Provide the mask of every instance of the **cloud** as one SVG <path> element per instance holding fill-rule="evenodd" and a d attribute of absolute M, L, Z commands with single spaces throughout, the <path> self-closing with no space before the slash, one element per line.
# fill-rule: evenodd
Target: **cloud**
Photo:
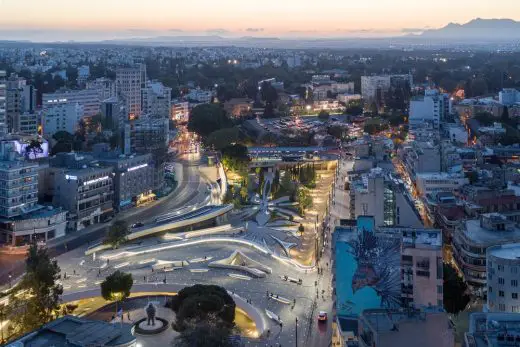
<path fill-rule="evenodd" d="M 426 30 L 430 29 L 430 27 L 426 27 L 422 28 L 405 28 L 401 29 L 401 32 L 406 33 L 411 33 L 422 32 Z"/>
<path fill-rule="evenodd" d="M 183 32 L 184 30 L 176 28 L 171 28 L 173 29 L 169 29 L 166 31 L 171 32 Z"/>
<path fill-rule="evenodd" d="M 225 34 L 229 33 L 229 31 L 225 29 L 221 28 L 216 28 L 214 29 L 207 29 L 206 32 L 212 34 Z"/>
<path fill-rule="evenodd" d="M 244 31 L 251 32 L 263 32 L 264 30 L 264 28 L 248 28 Z"/>

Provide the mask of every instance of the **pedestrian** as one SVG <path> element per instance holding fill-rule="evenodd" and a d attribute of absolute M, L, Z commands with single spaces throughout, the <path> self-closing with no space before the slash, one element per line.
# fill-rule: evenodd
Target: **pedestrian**
<path fill-rule="evenodd" d="M 146 276 L 143 276 L 143 281 L 146 282 Z"/>
<path fill-rule="evenodd" d="M 129 321 L 131 321 L 130 317 L 130 313 L 128 310 L 127 315 L 128 322 Z"/>
<path fill-rule="evenodd" d="M 64 275 L 64 279 L 67 279 L 67 274 L 65 271 Z"/>
<path fill-rule="evenodd" d="M 269 297 L 269 291 L 266 291 L 266 297 Z"/>
<path fill-rule="evenodd" d="M 76 272 L 74 268 L 73 271 L 73 275 L 76 275 Z"/>

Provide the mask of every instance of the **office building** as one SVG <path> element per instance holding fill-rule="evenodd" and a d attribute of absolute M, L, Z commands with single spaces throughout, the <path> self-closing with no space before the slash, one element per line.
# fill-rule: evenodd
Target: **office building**
<path fill-rule="evenodd" d="M 395 310 L 375 309 L 363 311 L 359 319 L 358 335 L 359 347 L 394 347 L 401 346 L 444 347 L 455 347 L 455 330 L 447 313 L 441 308 L 435 307 L 427 308 L 407 310 Z"/>
<path fill-rule="evenodd" d="M 486 251 L 489 247 L 511 243 L 520 242 L 520 229 L 503 215 L 498 213 L 485 213 L 480 215 L 479 219 L 469 220 L 464 221 L 453 233 L 453 255 L 456 262 L 470 288 L 476 293 L 484 294 L 486 287 Z"/>
<path fill-rule="evenodd" d="M 486 253 L 487 275 L 487 310 L 491 312 L 503 312 L 520 313 L 520 300 L 519 295 L 520 289 L 519 285 L 520 277 L 520 244 L 514 243 L 488 247 Z"/>
<path fill-rule="evenodd" d="M 520 91 L 516 89 L 512 88 L 506 88 L 499 92 L 499 103 L 505 106 L 511 106 L 515 104 L 520 102 Z"/>
<path fill-rule="evenodd" d="M 77 68 L 77 76 L 78 74 L 77 81 L 78 85 L 80 85 L 85 84 L 88 79 L 90 76 L 90 68 L 88 65 L 84 65 Z"/>
<path fill-rule="evenodd" d="M 6 99 L 7 95 L 6 76 L 6 72 L 2 70 L 0 70 L 0 135 L 6 134 L 7 132 L 7 108 Z"/>
<path fill-rule="evenodd" d="M 436 173 L 441 172 L 441 159 L 440 146 L 439 146 L 431 142 L 414 141 L 408 146 L 404 146 L 399 152 L 399 154 L 402 158 L 405 168 L 413 179 L 415 179 L 417 174 L 422 173 Z"/>
<path fill-rule="evenodd" d="M 421 218 L 413 202 L 402 182 L 394 178 L 389 174 L 385 173 L 383 169 L 379 168 L 374 168 L 367 174 L 363 174 L 356 178 L 353 178 L 350 183 L 350 217 L 355 218 L 362 216 L 374 216 L 376 226 L 388 226 L 395 225 L 413 227 L 422 227 Z"/>
<path fill-rule="evenodd" d="M 437 89 L 429 89 L 425 91 L 424 96 L 413 98 L 410 103 L 409 120 L 410 127 L 421 126 L 425 123 L 430 124 L 434 129 L 438 129 L 441 122 L 443 122 L 451 112 L 450 107 L 450 96 L 447 94 L 441 94 Z"/>
<path fill-rule="evenodd" d="M 416 182 L 417 191 L 423 196 L 430 194 L 435 194 L 439 192 L 452 192 L 458 189 L 467 184 L 469 184 L 469 180 L 462 174 L 451 174 L 444 172 L 438 173 L 417 173 L 415 184 Z"/>
<path fill-rule="evenodd" d="M 42 136 L 50 137 L 59 131 L 66 131 L 72 134 L 76 131 L 79 121 L 83 118 L 84 110 L 83 106 L 77 103 L 76 104 L 68 103 L 61 103 L 44 109 L 42 115 Z"/>
<path fill-rule="evenodd" d="M 37 96 L 37 90 L 31 85 L 26 85 L 22 87 L 21 97 L 21 101 L 22 103 L 21 108 L 21 112 L 24 113 L 34 113 L 36 110 L 37 102 L 36 104 Z"/>
<path fill-rule="evenodd" d="M 155 81 L 147 81 L 145 86 L 142 90 L 142 113 L 152 115 L 154 118 L 169 119 L 171 110 L 171 94 L 172 88 L 164 86 L 161 82 Z"/>
<path fill-rule="evenodd" d="M 89 320 L 74 316 L 66 315 L 50 322 L 35 330 L 9 343 L 8 347 L 38 346 L 73 347 L 136 347 L 136 338 L 133 333 L 133 325 L 124 323 L 120 324 L 111 324 L 103 321 Z"/>
<path fill-rule="evenodd" d="M 139 154 L 124 155 L 117 151 L 111 151 L 106 144 L 98 144 L 94 146 L 93 154 L 102 166 L 112 166 L 114 175 L 113 181 L 114 189 L 114 208 L 119 211 L 134 206 L 139 206 L 144 203 L 154 200 L 155 196 L 152 192 L 154 188 L 155 169 L 151 154 Z"/>
<path fill-rule="evenodd" d="M 39 127 L 38 114 L 36 113 L 25 112 L 20 114 L 18 118 L 18 122 L 15 124 L 14 133 L 25 135 L 38 135 L 38 125 Z"/>
<path fill-rule="evenodd" d="M 92 90 L 96 90 L 98 93 L 98 97 L 101 102 L 111 98 L 116 97 L 116 81 L 103 77 L 102 78 L 98 78 L 92 81 L 88 81 L 86 84 L 86 89 Z"/>
<path fill-rule="evenodd" d="M 142 104 L 141 91 L 147 78 L 146 77 L 146 65 L 142 64 L 138 64 L 132 67 L 118 68 L 116 71 L 116 95 L 120 93 L 125 97 L 126 103 L 126 110 L 127 110 L 129 119 L 138 118 L 142 112 Z"/>
<path fill-rule="evenodd" d="M 476 312 L 470 314 L 469 321 L 469 331 L 464 334 L 463 347 L 504 347 L 517 346 L 520 342 L 520 315 L 513 313 Z"/>
<path fill-rule="evenodd" d="M 68 211 L 68 228 L 71 230 L 79 230 L 90 225 L 102 222 L 114 214 L 113 203 L 114 194 L 113 185 L 113 167 L 104 167 L 92 161 L 92 157 L 82 156 L 75 153 L 60 153 L 54 157 L 50 161 L 49 175 L 53 181 L 49 187 L 52 191 L 53 205 L 61 207 Z"/>
<path fill-rule="evenodd" d="M 22 105 L 22 93 L 21 89 L 14 88 L 12 81 L 7 81 L 6 100 L 6 110 L 7 132 L 10 133 L 15 132 L 15 126 L 19 121 L 19 116 L 21 111 Z"/>
<path fill-rule="evenodd" d="M 54 93 L 43 93 L 42 98 L 42 108 L 45 110 L 53 107 L 57 105 L 66 104 L 73 105 L 78 104 L 83 107 L 83 113 L 82 117 L 93 117 L 100 113 L 100 106 L 101 104 L 97 90 L 89 89 L 83 89 L 81 90 L 61 90 Z"/>
<path fill-rule="evenodd" d="M 202 89 L 198 88 L 196 89 L 190 89 L 189 93 L 186 95 L 186 99 L 200 103 L 211 103 L 215 93 L 212 91 L 200 90 Z"/>
<path fill-rule="evenodd" d="M 38 163 L 26 161 L 16 153 L 15 143 L 11 141 L 3 141 L 0 145 L 1 149 L 0 172 L 0 219 L 0 243 L 13 247 L 29 244 L 34 238 L 44 242 L 50 239 L 63 236 L 65 232 L 66 220 L 66 213 L 60 209 L 38 205 Z"/>
<path fill-rule="evenodd" d="M 104 100 L 101 104 L 101 115 L 105 120 L 107 125 L 108 123 L 112 129 L 117 130 L 115 129 L 122 130 L 124 125 L 128 118 L 128 114 L 126 110 L 126 103 L 122 97 L 112 97 Z"/>

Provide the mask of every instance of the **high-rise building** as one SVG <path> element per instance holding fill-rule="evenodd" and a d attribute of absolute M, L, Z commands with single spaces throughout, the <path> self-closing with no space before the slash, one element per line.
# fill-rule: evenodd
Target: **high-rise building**
<path fill-rule="evenodd" d="M 435 129 L 439 129 L 440 122 L 444 121 L 451 112 L 450 108 L 450 98 L 449 94 L 441 94 L 437 89 L 429 89 L 425 91 L 424 96 L 413 98 L 410 103 L 409 122 L 411 127 L 417 126 L 421 126 L 425 123 L 429 124 Z"/>
<path fill-rule="evenodd" d="M 99 99 L 102 103 L 105 100 L 112 98 L 116 96 L 116 82 L 112 79 L 101 77 L 103 78 L 98 78 L 92 81 L 88 81 L 86 84 L 86 89 L 93 90 L 97 90 L 98 92 Z"/>
<path fill-rule="evenodd" d="M 145 86 L 142 90 L 142 113 L 150 115 L 155 118 L 167 119 L 170 117 L 171 107 L 171 96 L 172 88 L 164 86 L 161 82 L 155 81 L 147 81 Z"/>
<path fill-rule="evenodd" d="M 72 134 L 76 131 L 78 124 L 84 113 L 84 108 L 80 104 L 62 103 L 45 109 L 42 114 L 42 135 L 49 137 L 60 131 L 66 131 Z"/>
<path fill-rule="evenodd" d="M 2 70 L 0 70 L 0 135 L 7 133 L 7 116 L 6 112 L 7 110 L 6 99 L 7 95 L 6 76 L 6 72 Z"/>
<path fill-rule="evenodd" d="M 360 177 L 352 179 L 350 183 L 350 214 L 352 218 L 356 218 L 360 216 L 373 216 L 377 226 L 390 226 L 395 225 L 411 227 L 422 227 L 422 222 L 419 213 L 415 207 L 413 201 L 402 183 L 385 172 L 380 168 L 374 168 L 367 174 L 362 174 Z"/>
<path fill-rule="evenodd" d="M 132 119 L 139 117 L 142 113 L 142 102 L 141 91 L 146 80 L 146 65 L 142 64 L 138 64 L 133 67 L 118 68 L 116 71 L 116 93 L 121 93 L 125 97 L 127 105 L 126 106 L 129 118 Z"/>
<path fill-rule="evenodd" d="M 371 102 L 375 102 L 378 104 L 382 101 L 386 92 L 391 88 L 393 84 L 398 86 L 402 82 L 408 83 L 410 88 L 413 84 L 413 79 L 412 75 L 408 74 L 402 75 L 390 75 L 368 76 L 361 76 L 361 93 L 364 100 L 369 103 Z"/>
<path fill-rule="evenodd" d="M 519 285 L 520 279 L 520 243 L 513 243 L 494 246 L 487 248 L 486 255 L 487 277 L 487 308 L 489 312 L 503 312 L 520 313 L 520 300 L 519 295 L 520 289 Z"/>
<path fill-rule="evenodd" d="M 97 90 L 85 89 L 80 90 L 61 90 L 54 93 L 44 93 L 42 97 L 42 106 L 44 110 L 60 104 L 73 104 L 71 105 L 80 104 L 83 108 L 83 113 L 82 117 L 92 117 L 98 115 L 100 112 L 100 106 L 101 104 Z"/>
<path fill-rule="evenodd" d="M 22 104 L 21 108 L 21 112 L 25 113 L 26 112 L 30 113 L 34 113 L 36 109 L 37 91 L 32 85 L 25 85 L 22 89 L 22 93 L 21 100 Z"/>

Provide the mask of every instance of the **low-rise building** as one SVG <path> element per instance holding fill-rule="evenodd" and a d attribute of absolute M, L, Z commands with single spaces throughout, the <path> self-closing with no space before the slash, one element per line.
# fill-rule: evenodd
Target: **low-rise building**
<path fill-rule="evenodd" d="M 503 347 L 516 346 L 520 341 L 520 315 L 515 313 L 502 313 L 480 312 L 470 313 L 469 331 L 464 334 L 464 341 L 463 347 Z"/>
<path fill-rule="evenodd" d="M 433 307 L 431 308 L 404 310 L 391 310 L 381 309 L 365 310 L 361 315 L 359 321 L 358 333 L 359 337 L 359 347 L 389 347 L 404 346 L 441 347 L 455 347 L 455 330 L 449 319 L 448 314 L 441 308 Z"/>
<path fill-rule="evenodd" d="M 113 324 L 102 321 L 90 320 L 68 315 L 59 318 L 44 325 L 38 329 L 27 334 L 9 343 L 7 347 L 34 346 L 60 346 L 89 347 L 93 346 L 102 347 L 136 347 L 136 338 L 133 333 L 133 325 L 124 323 L 120 324 Z"/>
<path fill-rule="evenodd" d="M 230 116 L 234 118 L 238 118 L 246 116 L 250 114 L 253 104 L 252 100 L 245 98 L 234 98 L 224 103 L 224 109 Z"/>
<path fill-rule="evenodd" d="M 452 192 L 458 189 L 467 184 L 469 184 L 469 180 L 462 174 L 451 174 L 444 172 L 438 173 L 418 173 L 416 176 L 416 184 L 417 190 L 420 194 L 424 196 L 430 194 L 434 194 L 440 192 Z"/>

